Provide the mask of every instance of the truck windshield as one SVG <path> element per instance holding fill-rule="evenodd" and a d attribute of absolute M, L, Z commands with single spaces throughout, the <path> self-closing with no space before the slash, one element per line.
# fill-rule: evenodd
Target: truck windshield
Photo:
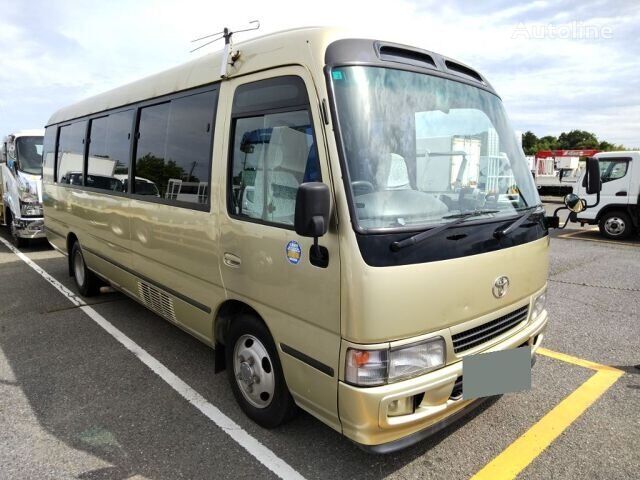
<path fill-rule="evenodd" d="M 332 69 L 331 74 L 346 164 L 358 227 L 368 230 L 418 229 L 422 227 L 451 221 L 451 215 L 483 210 L 494 211 L 479 218 L 512 216 L 521 209 L 537 205 L 539 200 L 532 176 L 515 135 L 508 122 L 500 99 L 490 92 L 462 83 L 434 76 L 386 68 L 362 66 L 346 66 Z"/>
<path fill-rule="evenodd" d="M 43 136 L 24 136 L 22 137 L 18 137 L 16 141 L 16 147 L 18 167 L 23 172 L 35 175 L 42 175 Z"/>

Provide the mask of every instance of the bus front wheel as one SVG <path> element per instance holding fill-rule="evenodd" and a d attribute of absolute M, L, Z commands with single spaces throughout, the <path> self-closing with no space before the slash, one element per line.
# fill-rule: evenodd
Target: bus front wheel
<path fill-rule="evenodd" d="M 233 394 L 240 406 L 247 416 L 263 427 L 272 428 L 279 426 L 292 418 L 296 411 L 296 406 L 286 384 L 275 345 L 265 324 L 254 316 L 249 314 L 242 314 L 237 318 L 232 320 L 225 348 L 227 371 Z"/>

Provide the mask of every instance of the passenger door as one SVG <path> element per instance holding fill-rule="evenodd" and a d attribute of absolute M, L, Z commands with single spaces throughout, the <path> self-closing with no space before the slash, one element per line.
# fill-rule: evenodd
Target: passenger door
<path fill-rule="evenodd" d="M 337 381 L 340 340 L 340 265 L 336 224 L 332 221 L 328 233 L 318 241 L 327 250 L 329 261 L 326 267 L 314 265 L 309 257 L 313 239 L 297 235 L 293 227 L 297 188 L 302 182 L 319 181 L 331 185 L 318 105 L 311 79 L 303 68 L 288 67 L 231 80 L 223 84 L 222 96 L 228 99 L 226 116 L 230 122 L 225 148 L 228 156 L 228 168 L 222 168 L 220 203 L 227 206 L 220 216 L 221 228 L 222 276 L 227 296 L 250 304 L 265 321 L 276 343 L 288 386 L 297 402 L 339 429 L 337 413 Z"/>

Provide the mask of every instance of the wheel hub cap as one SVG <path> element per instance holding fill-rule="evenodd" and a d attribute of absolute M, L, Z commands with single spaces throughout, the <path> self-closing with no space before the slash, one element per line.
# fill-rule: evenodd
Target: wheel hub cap
<path fill-rule="evenodd" d="M 234 347 L 233 361 L 234 374 L 237 385 L 244 398 L 253 406 L 257 408 L 265 408 L 270 405 L 275 391 L 275 376 L 270 356 L 264 345 L 254 335 L 242 335 L 237 341 Z"/>
<path fill-rule="evenodd" d="M 625 222 L 621 218 L 615 217 L 610 217 L 605 223 L 605 228 L 608 233 L 612 235 L 619 235 L 623 233 L 625 229 Z"/>

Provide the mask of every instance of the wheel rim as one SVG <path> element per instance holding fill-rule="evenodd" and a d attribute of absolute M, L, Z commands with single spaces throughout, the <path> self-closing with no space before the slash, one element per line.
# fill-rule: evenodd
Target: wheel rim
<path fill-rule="evenodd" d="M 233 365 L 236 382 L 245 399 L 253 406 L 257 408 L 266 408 L 272 401 L 275 389 L 275 377 L 273 369 L 273 363 L 264 345 L 255 337 L 251 335 L 242 335 L 237 341 L 234 348 Z"/>
<path fill-rule="evenodd" d="M 85 272 L 83 259 L 80 251 L 77 251 L 74 257 L 74 274 L 76 281 L 80 286 L 84 285 L 85 277 Z"/>
<path fill-rule="evenodd" d="M 605 231 L 609 234 L 613 236 L 619 236 L 623 234 L 626 228 L 625 220 L 616 216 L 612 216 L 606 220 L 604 225 Z"/>

